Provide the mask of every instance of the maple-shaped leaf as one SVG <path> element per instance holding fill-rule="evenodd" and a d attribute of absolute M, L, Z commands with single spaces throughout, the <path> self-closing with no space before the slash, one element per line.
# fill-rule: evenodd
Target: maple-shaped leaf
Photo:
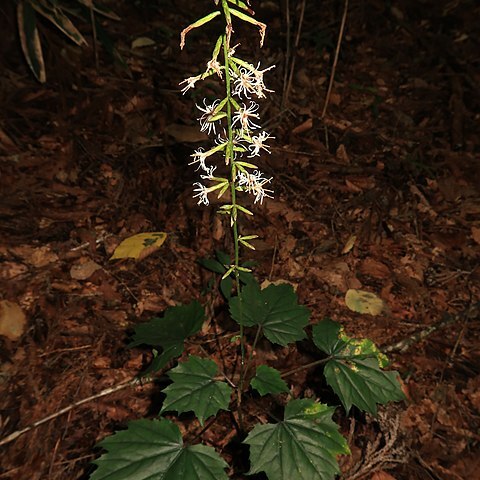
<path fill-rule="evenodd" d="M 290 391 L 285 381 L 282 379 L 279 371 L 271 367 L 264 365 L 260 365 L 256 370 L 256 375 L 251 381 L 251 386 L 259 392 L 263 396 L 269 394 L 276 394 Z"/>
<path fill-rule="evenodd" d="M 164 367 L 171 359 L 179 356 L 183 353 L 184 347 L 184 342 L 186 338 L 197 333 L 201 328 L 205 317 L 204 309 L 199 302 L 194 301 L 187 305 L 182 305 L 171 307 L 166 310 L 163 318 L 154 317 L 148 322 L 137 326 L 129 347 L 134 347 L 143 344 L 157 348 L 161 346 L 162 352 L 153 361 L 145 373 L 157 371 Z"/>
<path fill-rule="evenodd" d="M 304 329 L 308 322 L 310 312 L 306 307 L 298 304 L 296 294 L 290 284 L 270 285 L 262 290 L 257 282 L 250 282 L 241 291 L 241 295 L 231 298 L 229 302 L 230 312 L 235 321 L 244 326 L 260 326 L 266 338 L 272 342 L 284 346 L 306 337 Z"/>
<path fill-rule="evenodd" d="M 269 480 L 331 480 L 340 472 L 337 460 L 337 455 L 350 453 L 346 440 L 338 433 L 338 427 L 331 418 L 334 408 L 313 401 L 309 399 L 291 400 L 285 408 L 284 421 L 275 424 L 257 425 L 249 434 L 245 441 L 250 447 L 250 459 L 251 467 L 248 474 L 265 472 Z"/>
<path fill-rule="evenodd" d="M 186 362 L 179 363 L 178 366 L 169 371 L 168 375 L 173 382 L 162 391 L 166 394 L 166 398 L 162 407 L 161 414 L 165 411 L 176 411 L 180 413 L 189 411 L 193 411 L 202 425 L 205 419 L 217 413 L 219 409 L 228 410 L 232 388 L 224 382 L 215 380 L 218 370 L 216 363 L 212 360 L 194 356 L 190 356 Z"/>
<path fill-rule="evenodd" d="M 312 336 L 315 346 L 332 357 L 326 364 L 324 372 L 327 382 L 335 392 L 348 412 L 353 404 L 366 412 L 376 415 L 377 409 L 377 404 L 384 404 L 390 401 L 399 401 L 405 398 L 398 379 L 399 375 L 397 371 L 385 371 L 381 369 L 389 363 L 386 356 L 382 354 L 371 340 L 350 338 L 344 332 L 340 324 L 329 319 L 325 319 L 313 327 Z"/>
<path fill-rule="evenodd" d="M 89 479 L 94 480 L 227 480 L 227 476 L 224 470 L 228 465 L 216 452 L 213 448 L 201 444 L 184 446 L 179 428 L 173 423 L 166 419 L 156 420 L 141 419 L 128 423 L 128 430 L 120 431 L 104 439 L 99 446 L 108 451 L 93 462 L 98 466 Z"/>

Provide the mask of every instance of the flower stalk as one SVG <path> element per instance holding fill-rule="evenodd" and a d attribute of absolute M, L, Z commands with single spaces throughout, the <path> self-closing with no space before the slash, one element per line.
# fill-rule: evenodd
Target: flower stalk
<path fill-rule="evenodd" d="M 264 74 L 272 69 L 274 65 L 261 69 L 259 61 L 256 66 L 240 58 L 236 52 L 239 45 L 232 46 L 231 41 L 233 31 L 232 18 L 252 24 L 259 28 L 261 47 L 264 40 L 266 25 L 253 18 L 254 13 L 250 7 L 249 1 L 233 0 L 214 0 L 219 9 L 196 21 L 182 31 L 180 46 L 184 46 L 188 32 L 211 21 L 223 13 L 225 24 L 225 32 L 217 39 L 211 58 L 207 63 L 205 73 L 190 77 L 180 83 L 183 94 L 196 87 L 197 82 L 215 74 L 224 85 L 226 97 L 212 101 L 203 100 L 203 105 L 196 105 L 200 113 L 199 122 L 201 131 L 211 136 L 216 135 L 215 146 L 207 150 L 200 148 L 191 155 L 193 159 L 190 164 L 195 165 L 202 182 L 194 182 L 194 197 L 200 204 L 209 205 L 209 195 L 215 193 L 220 199 L 228 189 L 230 193 L 230 203 L 221 206 L 218 213 L 229 216 L 233 242 L 233 262 L 227 266 L 224 278 L 231 275 L 234 279 L 235 289 L 241 304 L 242 300 L 240 273 L 249 270 L 240 265 L 240 246 L 255 250 L 251 242 L 257 235 L 240 235 L 238 218 L 242 214 L 253 216 L 252 212 L 239 201 L 239 193 L 245 193 L 253 197 L 253 202 L 262 204 L 265 198 L 273 198 L 273 190 L 268 187 L 273 179 L 264 175 L 252 159 L 271 152 L 266 141 L 275 138 L 265 131 L 255 132 L 260 129 L 259 105 L 251 98 L 262 99 L 273 90 L 265 88 Z M 244 330 L 244 326 L 240 323 L 240 377 L 237 392 L 237 398 L 240 425 L 242 426 L 241 406 L 247 366 Z M 209 163 L 221 154 L 228 171 L 226 178 L 214 174 L 217 167 Z M 218 61 L 222 54 L 223 62 Z"/>

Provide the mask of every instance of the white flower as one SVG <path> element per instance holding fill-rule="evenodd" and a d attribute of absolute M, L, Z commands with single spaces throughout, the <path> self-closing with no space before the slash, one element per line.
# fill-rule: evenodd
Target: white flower
<path fill-rule="evenodd" d="M 207 64 L 207 68 L 206 73 L 210 72 L 209 71 L 209 70 L 213 70 L 221 79 L 223 78 L 222 75 L 221 66 L 217 59 L 211 59 Z"/>
<path fill-rule="evenodd" d="M 256 128 L 260 128 L 261 127 L 253 122 L 252 118 L 259 119 L 259 115 L 257 112 L 259 108 L 258 104 L 254 102 L 250 102 L 248 109 L 244 103 L 242 108 L 234 113 L 233 118 L 232 126 L 234 126 L 238 123 L 240 128 L 243 132 L 247 132 Z"/>
<path fill-rule="evenodd" d="M 250 94 L 257 92 L 257 84 L 256 77 L 253 72 L 243 67 L 239 67 L 239 76 L 234 71 L 230 71 L 231 76 L 235 78 L 234 84 L 234 88 L 232 92 L 234 95 L 238 95 L 240 97 L 245 96 L 245 98 L 250 99 Z"/>
<path fill-rule="evenodd" d="M 205 164 L 205 161 L 207 157 L 207 152 L 205 152 L 203 147 L 198 148 L 193 155 L 192 153 L 191 157 L 194 157 L 194 160 L 187 165 L 192 165 L 196 163 L 200 164 L 196 170 L 203 169 L 201 170 L 207 171 L 207 168 Z"/>
<path fill-rule="evenodd" d="M 201 117 L 197 119 L 200 123 L 202 133 L 203 132 L 207 132 L 209 135 L 213 129 L 213 133 L 216 133 L 215 126 L 215 122 L 211 121 L 212 116 L 216 108 L 220 102 L 218 99 L 213 102 L 212 105 L 207 105 L 206 99 L 203 100 L 204 108 L 196 104 L 197 107 L 202 113 Z"/>
<path fill-rule="evenodd" d="M 209 194 L 210 189 L 204 185 L 198 182 L 197 182 L 193 184 L 194 187 L 196 186 L 193 191 L 198 193 L 194 195 L 193 194 L 193 198 L 199 198 L 197 205 L 203 204 L 207 206 L 209 205 L 208 192 Z"/>
<path fill-rule="evenodd" d="M 265 197 L 269 198 L 273 198 L 273 190 L 267 189 L 264 188 L 264 185 L 271 182 L 272 178 L 261 177 L 263 174 L 257 170 L 252 173 L 246 173 L 242 172 L 238 173 L 237 178 L 237 185 L 243 188 L 246 192 L 254 195 L 255 199 L 254 203 L 260 202 L 262 204 Z"/>
<path fill-rule="evenodd" d="M 270 154 L 272 152 L 268 149 L 271 148 L 263 142 L 269 139 L 273 139 L 276 137 L 271 136 L 265 131 L 260 134 L 256 136 L 251 136 L 251 143 L 247 146 L 250 151 L 250 155 L 247 157 L 251 158 L 260 155 L 260 150 L 262 149 L 266 151 L 266 152 Z"/>
<path fill-rule="evenodd" d="M 203 179 L 209 180 L 213 180 L 213 174 L 217 167 L 215 166 L 210 166 L 203 169 L 208 173 L 205 175 L 201 175 L 199 176 Z"/>
<path fill-rule="evenodd" d="M 262 70 L 259 70 L 260 65 L 260 61 L 257 66 L 253 71 L 252 73 L 254 74 L 256 81 L 256 93 L 259 98 L 265 98 L 265 96 L 264 92 L 269 92 L 271 93 L 275 91 L 266 88 L 263 79 L 264 73 L 276 67 L 273 65 L 269 67 Z"/>
<path fill-rule="evenodd" d="M 179 85 L 186 84 L 185 87 L 182 88 L 182 94 L 184 94 L 190 89 L 194 88 L 197 81 L 200 80 L 201 76 L 202 75 L 198 75 L 198 76 L 188 78 L 179 83 Z"/>

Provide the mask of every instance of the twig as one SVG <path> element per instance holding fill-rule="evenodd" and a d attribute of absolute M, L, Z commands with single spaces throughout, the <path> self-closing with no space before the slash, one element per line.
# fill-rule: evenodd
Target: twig
<path fill-rule="evenodd" d="M 386 353 L 402 353 L 409 349 L 412 345 L 421 341 L 436 331 L 443 328 L 464 318 L 475 318 L 479 316 L 480 302 L 468 307 L 465 311 L 453 315 L 446 313 L 443 319 L 435 324 L 430 326 L 423 330 L 394 344 L 382 348 L 382 351 Z"/>
<path fill-rule="evenodd" d="M 286 44 L 285 62 L 284 69 L 283 92 L 281 105 L 283 110 L 285 103 L 285 98 L 288 80 L 289 65 L 290 59 L 291 42 L 290 35 L 291 31 L 290 20 L 290 7 L 289 0 L 286 0 L 286 23 L 287 25 Z"/>
<path fill-rule="evenodd" d="M 96 394 L 73 403 L 66 407 L 40 420 L 39 420 L 24 428 L 14 432 L 0 440 L 0 446 L 6 445 L 22 435 L 35 428 L 68 412 L 77 407 L 89 402 L 116 392 L 131 386 L 134 386 L 140 383 L 137 377 L 134 378 L 103 390 Z M 141 382 L 150 382 L 154 379 L 146 379 Z"/>
<path fill-rule="evenodd" d="M 344 10 L 337 42 L 332 70 L 327 91 L 325 102 L 320 119 L 321 117 L 322 121 L 326 114 L 330 99 L 332 89 L 335 76 L 338 59 L 341 45 L 348 11 L 348 0 L 345 0 L 344 6 Z"/>
<path fill-rule="evenodd" d="M 294 71 L 295 69 L 296 55 L 300 39 L 304 16 L 306 4 L 306 0 L 302 0 L 302 2 L 299 20 L 297 28 L 296 36 L 294 44 L 294 48 L 292 58 L 290 65 L 290 70 L 288 80 L 286 87 L 284 91 L 283 100 L 282 104 L 284 105 L 288 103 L 288 99 L 293 79 Z"/>
<path fill-rule="evenodd" d="M 85 398 L 74 403 L 20 430 L 14 432 L 0 440 L 0 446 L 6 445 L 31 430 L 72 410 L 77 407 L 96 399 L 106 396 L 126 388 L 137 385 L 140 383 L 151 383 L 156 379 L 152 377 L 145 377 L 140 380 L 136 377 L 134 378 L 103 390 L 95 395 Z M 415 343 L 424 339 L 434 332 L 463 318 L 468 318 L 472 319 L 478 317 L 480 306 L 480 301 L 458 314 L 454 315 L 450 315 L 445 319 L 430 327 L 414 335 L 392 345 L 386 346 L 382 348 L 382 352 L 392 353 L 393 352 L 399 352 L 403 353 Z M 319 365 L 326 362 L 328 358 L 315 361 L 311 363 L 283 373 L 281 376 L 285 377 L 309 367 Z"/>

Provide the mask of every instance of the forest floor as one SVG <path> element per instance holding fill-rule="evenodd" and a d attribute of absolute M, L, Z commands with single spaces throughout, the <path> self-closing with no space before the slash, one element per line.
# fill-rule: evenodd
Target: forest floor
<path fill-rule="evenodd" d="M 295 285 L 300 302 L 310 308 L 312 325 L 327 316 L 342 323 L 349 336 L 367 337 L 386 350 L 403 383 L 406 401 L 384 406 L 376 419 L 354 410 L 349 418 L 339 407 L 337 415 L 353 456 L 340 459 L 344 479 L 479 479 L 480 459 L 480 97 L 479 30 L 480 5 L 474 1 L 404 0 L 390 9 L 381 1 L 351 1 L 333 87 L 326 114 L 322 117 L 342 13 L 342 2 L 290 1 L 289 19 L 277 0 L 252 2 L 258 18 L 269 24 L 265 47 L 259 50 L 257 29 L 238 28 L 243 59 L 277 67 L 265 75 L 267 86 L 276 91 L 261 104 L 261 118 L 274 139 L 271 154 L 261 158 L 262 170 L 273 177 L 274 199 L 252 207 L 256 215 L 240 227 L 261 237 L 252 255 L 259 280 L 282 280 Z M 97 68 L 92 48 L 77 48 L 46 23 L 40 24 L 48 81 L 41 85 L 33 79 L 23 59 L 17 37 L 13 7 L 0 6 L 0 26 L 4 32 L 0 52 L 0 318 L 15 319 L 0 337 L 0 480 L 65 480 L 89 478 L 98 442 L 133 419 L 158 415 L 161 388 L 156 384 L 130 385 L 75 407 L 75 403 L 133 379 L 151 361 L 148 350 L 126 348 L 133 327 L 172 306 L 196 299 L 221 315 L 212 321 L 222 328 L 222 303 L 208 292 L 209 273 L 202 270 L 196 260 L 231 249 L 229 225 L 215 213 L 217 204 L 199 207 L 191 194 L 198 172 L 189 164 L 194 149 L 209 144 L 199 131 L 195 104 L 216 95 L 222 86 L 210 80 L 181 96 L 178 82 L 203 70 L 212 50 L 213 26 L 188 35 L 186 49 L 179 50 L 179 31 L 214 6 L 212 1 L 167 0 L 160 2 L 109 2 L 123 20 L 104 24 L 129 70 L 112 61 L 100 44 Z M 157 252 L 141 260 L 109 260 L 116 246 L 130 235 L 153 231 L 167 232 L 167 240 Z M 345 295 L 348 289 L 362 289 L 378 295 L 388 307 L 379 315 L 358 314 L 346 307 Z M 229 461 L 235 458 L 235 431 L 228 431 L 221 417 L 202 437 Z M 302 373 L 288 379 L 293 394 L 323 398 L 315 374 Z M 265 359 L 281 370 L 293 369 L 298 358 L 291 349 L 264 350 Z M 210 329 L 196 337 L 216 360 L 230 340 L 212 342 Z M 69 406 L 73 408 L 2 444 L 2 439 Z M 177 420 L 193 438 L 201 427 L 186 414 Z M 231 478 L 244 478 L 249 466 L 238 462 Z M 92 46 L 90 25 L 79 25 Z M 301 27 L 297 49 L 294 42 L 299 23 Z M 425 338 L 414 337 L 434 326 Z M 144 36 L 154 41 L 140 48 Z M 307 8 L 300 24 L 303 2 Z"/>

